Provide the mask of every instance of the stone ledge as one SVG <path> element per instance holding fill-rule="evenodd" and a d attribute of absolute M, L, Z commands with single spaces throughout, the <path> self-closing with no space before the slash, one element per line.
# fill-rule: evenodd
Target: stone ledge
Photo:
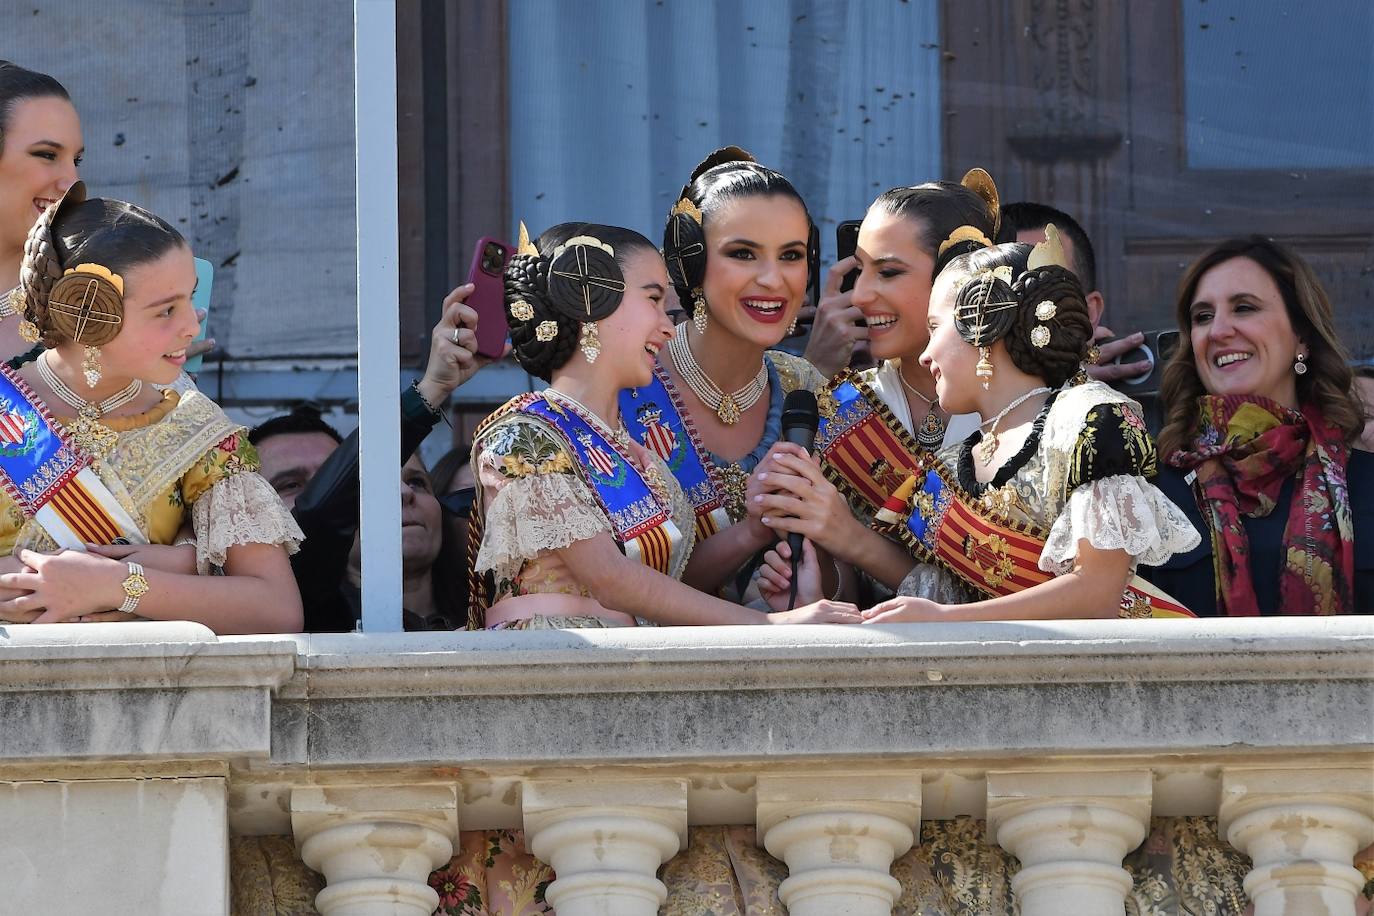
<path fill-rule="evenodd" d="M 283 694 L 291 697 L 494 696 L 718 689 L 849 688 L 1037 683 L 1263 681 L 1368 678 L 1374 665 L 1374 617 L 1188 620 L 1092 621 L 864 626 L 719 627 L 297 636 L 298 672 Z"/>

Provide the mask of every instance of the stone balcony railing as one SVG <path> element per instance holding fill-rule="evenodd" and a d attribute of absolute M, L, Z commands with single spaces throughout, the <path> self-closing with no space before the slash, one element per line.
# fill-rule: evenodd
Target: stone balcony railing
<path fill-rule="evenodd" d="M 458 829 L 523 827 L 531 851 L 557 871 L 547 896 L 561 915 L 655 913 L 665 892 L 655 870 L 686 843 L 688 824 L 756 824 L 758 840 L 790 869 L 779 895 L 794 916 L 889 913 L 897 887 L 888 867 L 915 841 L 920 821 L 985 816 L 989 838 L 1022 860 L 1013 884 L 1024 916 L 1121 914 L 1128 884 L 1121 858 L 1143 838 L 1150 815 L 1217 815 L 1222 835 L 1254 860 L 1245 884 L 1258 916 L 1352 913 L 1363 879 L 1351 858 L 1374 838 L 1374 618 L 1203 621 L 1115 621 L 871 627 L 697 628 L 543 632 L 216 638 L 199 625 L 144 623 L 0 628 L 0 913 L 227 913 L 229 835 L 293 834 L 302 859 L 328 881 L 315 903 L 322 914 L 429 913 L 437 902 L 425 876 L 449 857 Z"/>

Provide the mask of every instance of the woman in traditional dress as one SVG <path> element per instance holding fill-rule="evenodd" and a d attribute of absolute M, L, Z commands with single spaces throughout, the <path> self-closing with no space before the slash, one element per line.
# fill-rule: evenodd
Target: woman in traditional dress
<path fill-rule="evenodd" d="M 828 484 L 805 505 L 789 503 L 785 494 L 759 499 L 763 513 L 771 517 L 802 508 L 820 513 L 812 517 L 778 519 L 778 530 L 825 535 L 818 543 L 834 546 L 833 558 L 844 564 L 845 591 L 850 592 L 848 569 L 857 568 L 864 574 L 853 580 L 853 594 L 866 605 L 892 596 L 911 568 L 909 553 L 866 528 L 887 497 L 912 471 L 946 444 L 957 443 L 977 426 L 976 415 L 949 416 L 935 398 L 933 378 L 918 359 L 929 341 L 927 313 L 933 279 L 940 266 L 961 254 L 988 245 L 998 226 L 998 196 L 990 175 L 975 168 L 959 183 L 939 181 L 888 190 L 874 201 L 861 224 L 855 255 L 834 265 L 828 273 L 825 309 L 857 307 L 869 328 L 871 352 L 879 365 L 861 372 L 841 371 L 818 395 L 821 417 L 816 446 Z M 760 485 L 772 490 L 766 475 L 783 469 L 768 459 L 761 467 Z M 851 292 L 840 291 L 842 277 L 850 270 L 859 271 Z M 762 569 L 764 595 L 772 595 L 776 579 Z M 799 448 L 780 446 L 802 458 Z M 778 549 L 782 558 L 789 556 L 785 546 Z"/>
<path fill-rule="evenodd" d="M 1265 238 L 1256 236 L 1225 241 L 1205 253 L 1184 275 L 1175 311 L 1185 343 L 1165 370 L 1161 399 L 1170 409 L 1159 443 L 1166 459 L 1158 485 L 1207 536 L 1198 546 L 1146 574 L 1204 616 L 1302 615 L 1374 612 L 1374 489 L 1367 482 L 1374 470 L 1374 455 L 1350 445 L 1365 427 L 1366 410 L 1353 388 L 1348 356 L 1336 329 L 1331 302 L 1310 267 L 1294 252 Z"/>
<path fill-rule="evenodd" d="M 686 581 L 713 592 L 776 537 L 749 508 L 750 475 L 781 436 L 781 413 L 786 394 L 800 388 L 815 390 L 824 380 L 808 361 L 775 349 L 798 318 L 811 276 L 818 268 L 817 231 L 798 192 L 784 176 L 757 163 L 746 151 L 731 146 L 713 153 L 695 169 L 671 211 L 665 231 L 663 251 L 676 295 L 691 317 L 664 351 L 651 377 L 622 394 L 619 405 L 631 435 L 666 461 L 694 507 L 700 562 Z"/>
<path fill-rule="evenodd" d="M 1055 230 L 1041 246 L 1006 244 L 957 257 L 937 277 L 929 308 L 931 339 L 921 359 L 934 378 L 941 406 L 953 413 L 978 413 L 982 423 L 967 439 L 909 475 L 875 516 L 874 527 L 906 547 L 914 574 L 902 583 L 899 596 L 865 611 L 866 622 L 1128 616 L 1187 616 L 1187 608 L 1133 576 L 1137 564 L 1157 564 L 1196 545 L 1198 535 L 1186 519 L 1147 479 L 1156 473 L 1156 452 L 1134 403 L 1103 384 L 1084 379 L 1079 371 L 1093 332 L 1082 289 L 1064 259 Z M 803 502 L 823 479 L 819 468 L 794 456 L 778 456 L 787 473 L 775 480 Z"/>
<path fill-rule="evenodd" d="M 471 627 L 633 626 L 638 622 L 702 624 L 858 621 L 854 606 L 820 602 L 790 614 L 767 615 L 724 601 L 679 583 L 694 556 L 696 514 L 675 478 L 658 454 L 631 438 L 622 423 L 621 389 L 648 384 L 675 331 L 663 306 L 669 282 L 662 259 L 650 241 L 632 230 L 572 222 L 553 227 L 532 244 L 524 234 L 506 272 L 506 308 L 515 355 L 526 370 L 551 382 L 546 390 L 516 397 L 483 422 L 474 437 L 473 464 L 479 490 L 469 530 L 481 540 L 475 559 Z"/>
<path fill-rule="evenodd" d="M 0 605 L 0 617 L 11 622 L 51 622 L 110 617 L 194 620 L 222 633 L 295 632 L 301 625 L 301 605 L 286 554 L 300 539 L 299 530 L 269 485 L 256 472 L 257 458 L 243 431 L 203 394 L 156 388 L 176 380 L 199 325 L 190 302 L 196 279 L 191 251 L 174 227 L 128 202 L 87 198 L 79 181 L 32 226 L 23 263 L 24 320 L 48 347 L 39 358 L 19 370 L 0 369 Z M 188 523 L 195 547 L 171 546 Z"/>
<path fill-rule="evenodd" d="M 13 369 L 40 353 L 41 345 L 20 338 L 18 329 L 22 300 L 19 278 L 25 240 L 34 222 L 76 182 L 85 147 L 79 117 L 66 89 L 54 78 L 0 59 L 0 360 L 9 360 Z"/>

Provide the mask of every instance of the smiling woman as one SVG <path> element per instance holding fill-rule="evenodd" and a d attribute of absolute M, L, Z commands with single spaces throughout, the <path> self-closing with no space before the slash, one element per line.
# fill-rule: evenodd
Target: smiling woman
<path fill-rule="evenodd" d="M 178 232 L 163 220 L 131 203 L 87 197 L 80 181 L 44 212 L 29 234 L 22 270 L 23 327 L 49 349 L 18 372 L 0 367 L 0 602 L 0 620 L 17 623 L 145 618 L 197 620 L 220 633 L 294 632 L 301 627 L 301 605 L 286 555 L 302 535 L 258 470 L 257 457 L 244 432 L 201 392 L 158 388 L 177 380 L 199 325 L 190 302 L 197 280 L 191 252 Z"/>
<path fill-rule="evenodd" d="M 54 78 L 0 59 L 0 360 L 9 360 L 30 350 L 31 344 L 19 337 L 14 316 L 18 309 L 19 275 L 25 240 L 31 227 L 48 206 L 56 202 L 77 179 L 84 150 L 80 120 L 65 88 Z"/>
<path fill-rule="evenodd" d="M 1176 308 L 1180 330 L 1189 339 L 1166 368 L 1161 394 L 1170 411 L 1159 444 L 1168 466 L 1160 473 L 1159 486 L 1210 536 L 1196 549 L 1173 559 L 1149 574 L 1203 615 L 1334 614 L 1374 611 L 1374 552 L 1358 534 L 1374 525 L 1374 489 L 1366 484 L 1374 470 L 1374 456 L 1350 445 L 1364 429 L 1366 410 L 1355 392 L 1347 353 L 1336 332 L 1333 306 L 1305 260 L 1267 238 L 1254 236 L 1223 242 L 1204 254 L 1184 275 Z"/>

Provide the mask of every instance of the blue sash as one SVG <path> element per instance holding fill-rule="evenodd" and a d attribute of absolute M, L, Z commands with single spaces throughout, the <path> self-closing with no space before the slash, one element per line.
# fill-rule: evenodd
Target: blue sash
<path fill-rule="evenodd" d="M 559 432 L 585 472 L 586 477 L 611 522 L 615 538 L 624 548 L 627 555 L 667 574 L 673 545 L 681 539 L 668 507 L 659 500 L 637 468 L 594 425 L 572 408 L 535 394 L 514 409 L 545 421 Z"/>
<path fill-rule="evenodd" d="M 0 366 L 0 485 L 27 519 L 35 519 L 60 547 L 84 550 L 87 543 L 109 544 L 119 537 L 130 543 L 147 543 L 142 531 L 91 468 L 91 458 L 64 438 L 46 409 L 19 376 L 6 366 Z"/>
<path fill-rule="evenodd" d="M 657 365 L 651 382 L 642 388 L 622 390 L 619 400 L 622 418 L 627 430 L 634 439 L 661 457 L 679 482 L 697 517 L 698 541 L 730 525 L 713 466 L 676 398 L 667 386 L 664 369 Z"/>

